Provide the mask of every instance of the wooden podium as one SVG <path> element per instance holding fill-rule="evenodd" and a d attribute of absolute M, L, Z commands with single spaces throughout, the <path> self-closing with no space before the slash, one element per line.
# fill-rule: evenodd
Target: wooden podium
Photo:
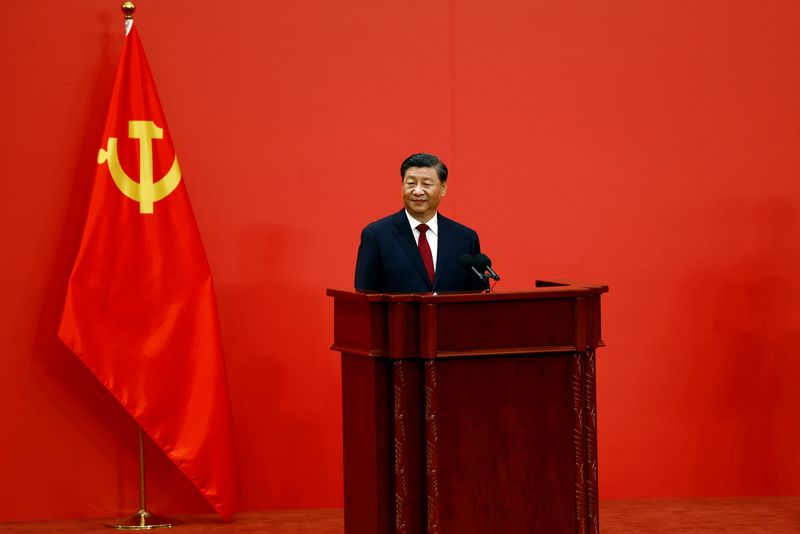
<path fill-rule="evenodd" d="M 537 281 L 535 290 L 504 293 L 414 294 L 373 294 L 328 289 L 327 295 L 334 297 L 334 350 L 341 352 L 343 397 L 345 527 L 347 534 L 420 533 L 462 534 L 563 533 L 599 533 L 595 375 L 595 349 L 602 344 L 600 326 L 600 298 L 607 286 L 564 282 Z"/>

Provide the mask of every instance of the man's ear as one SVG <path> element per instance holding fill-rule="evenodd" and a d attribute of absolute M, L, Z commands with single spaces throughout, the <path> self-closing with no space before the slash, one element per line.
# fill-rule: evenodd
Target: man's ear
<path fill-rule="evenodd" d="M 447 182 L 444 182 L 442 185 L 442 196 L 445 196 L 447 192 Z"/>

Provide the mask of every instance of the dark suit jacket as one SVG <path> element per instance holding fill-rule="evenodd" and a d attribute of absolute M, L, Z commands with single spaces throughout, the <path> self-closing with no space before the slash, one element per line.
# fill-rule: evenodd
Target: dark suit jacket
<path fill-rule="evenodd" d="M 480 251 L 479 237 L 474 230 L 438 214 L 438 247 L 434 284 L 430 283 L 404 209 L 396 213 L 369 224 L 362 231 L 355 273 L 355 289 L 360 290 L 370 290 L 382 292 L 432 292 L 480 290 L 486 288 L 486 282 L 479 279 L 475 273 L 464 269 L 458 261 L 463 254 L 477 255 Z"/>

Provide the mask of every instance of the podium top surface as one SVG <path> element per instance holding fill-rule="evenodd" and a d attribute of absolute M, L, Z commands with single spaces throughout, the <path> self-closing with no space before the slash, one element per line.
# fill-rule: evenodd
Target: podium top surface
<path fill-rule="evenodd" d="M 442 303 L 476 301 L 501 301 L 556 298 L 575 297 L 587 295 L 597 295 L 608 292 L 608 286 L 603 284 L 587 283 L 568 280 L 536 280 L 536 287 L 529 290 L 489 292 L 483 291 L 460 292 L 424 293 L 393 293 L 369 292 L 328 288 L 326 294 L 331 297 L 370 302 L 401 303 L 405 302 L 426 303 Z"/>
<path fill-rule="evenodd" d="M 328 289 L 327 295 L 334 298 L 334 341 L 332 350 L 353 355 L 397 359 L 432 359 L 437 358 L 507 356 L 539 354 L 570 354 L 603 346 L 600 327 L 600 296 L 609 290 L 606 285 L 540 279 L 531 290 L 510 292 L 414 293 L 373 293 Z"/>

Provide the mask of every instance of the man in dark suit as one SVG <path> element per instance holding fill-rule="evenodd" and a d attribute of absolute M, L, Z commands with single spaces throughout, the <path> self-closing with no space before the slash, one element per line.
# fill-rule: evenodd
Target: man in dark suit
<path fill-rule="evenodd" d="M 363 291 L 394 292 L 432 292 L 482 290 L 486 288 L 486 282 L 478 278 L 475 273 L 462 267 L 458 259 L 464 254 L 475 255 L 480 253 L 479 237 L 475 231 L 439 214 L 437 209 L 447 190 L 447 166 L 432 154 L 413 154 L 401 164 L 402 190 L 404 209 L 370 224 L 362 230 L 355 275 L 355 289 Z"/>

